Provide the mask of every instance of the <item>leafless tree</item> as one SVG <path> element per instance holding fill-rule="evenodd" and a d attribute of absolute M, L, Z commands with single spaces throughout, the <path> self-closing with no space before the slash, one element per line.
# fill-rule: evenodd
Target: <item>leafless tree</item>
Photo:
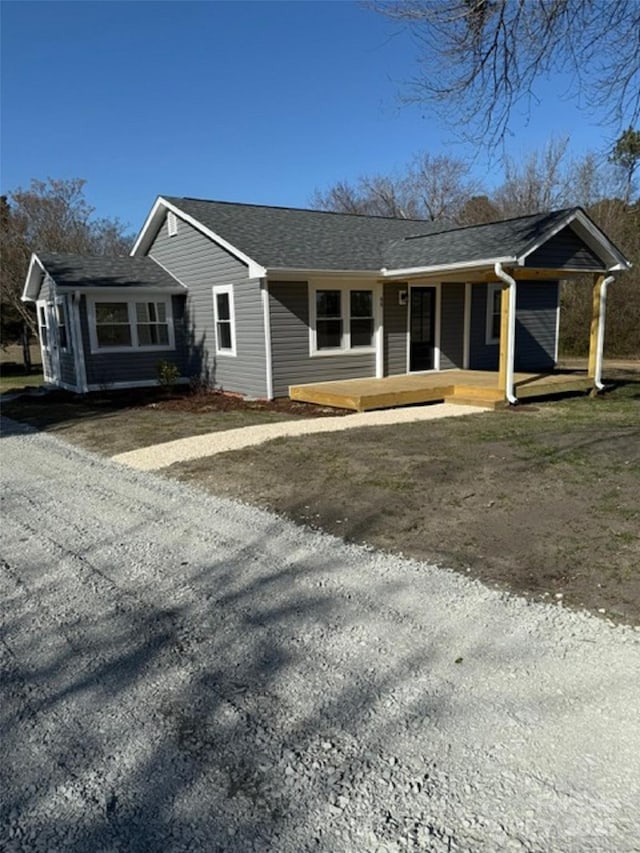
<path fill-rule="evenodd" d="M 469 178 L 469 168 L 463 161 L 444 155 L 433 156 L 425 152 L 416 156 L 400 175 L 390 176 L 377 175 L 360 177 L 355 185 L 342 180 L 323 192 L 317 191 L 310 202 L 316 209 L 404 218 L 419 218 L 437 221 L 457 221 L 460 212 L 470 196 L 480 193 L 482 189 L 479 183 Z"/>
<path fill-rule="evenodd" d="M 0 205 L 0 285 L 2 316 L 3 344 L 7 343 L 10 336 L 16 334 L 19 323 L 24 323 L 31 333 L 35 334 L 35 319 L 31 307 L 21 301 L 31 251 L 50 251 L 86 254 L 127 254 L 131 243 L 124 226 L 118 219 L 95 219 L 93 209 L 84 196 L 85 181 L 81 179 L 56 180 L 50 178 L 46 181 L 32 180 L 28 189 L 18 188 L 2 197 Z"/>
<path fill-rule="evenodd" d="M 418 46 L 419 73 L 408 83 L 406 100 L 431 104 L 462 137 L 491 148 L 505 138 L 514 110 L 528 109 L 537 100 L 536 85 L 552 72 L 566 72 L 572 81 L 566 94 L 593 111 L 605 111 L 607 121 L 616 123 L 618 131 L 640 118 L 640 2 L 636 0 L 398 0 L 373 0 L 368 5 L 409 30 Z"/>

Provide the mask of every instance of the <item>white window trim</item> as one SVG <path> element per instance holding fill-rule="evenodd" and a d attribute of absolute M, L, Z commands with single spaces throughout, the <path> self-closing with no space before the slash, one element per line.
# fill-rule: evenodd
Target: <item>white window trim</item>
<path fill-rule="evenodd" d="M 50 338 L 51 332 L 49 326 L 48 318 L 47 314 L 48 304 L 46 300 L 38 300 L 36 303 L 37 325 L 38 329 L 38 336 L 41 348 L 44 352 L 50 350 L 51 342 Z M 44 327 L 46 334 L 46 344 L 43 338 L 41 331 Z"/>
<path fill-rule="evenodd" d="M 90 345 L 90 352 L 104 354 L 113 353 L 156 352 L 175 350 L 175 339 L 171 296 L 167 297 L 156 293 L 142 294 L 138 293 L 134 296 L 129 294 L 120 296 L 114 295 L 93 295 L 87 297 L 87 309 Z M 131 341 L 131 346 L 100 347 L 98 342 L 96 324 L 96 303 L 123 303 L 127 304 Z M 135 305 L 140 302 L 165 303 L 169 343 L 153 345 L 139 345 Z"/>
<path fill-rule="evenodd" d="M 309 282 L 308 294 L 309 298 L 309 332 L 310 356 L 323 358 L 338 355 L 349 355 L 373 353 L 378 353 L 381 323 L 381 286 L 374 282 L 336 282 L 332 281 L 320 282 Z M 341 317 L 343 325 L 342 338 L 342 343 L 340 347 L 317 349 L 316 310 L 316 292 L 325 290 L 339 290 L 341 294 Z M 352 347 L 350 340 L 350 291 L 364 291 L 372 291 L 373 327 L 372 344 L 368 346 L 360 346 Z"/>
<path fill-rule="evenodd" d="M 231 357 L 237 357 L 236 342 L 236 320 L 234 298 L 234 289 L 231 283 L 226 285 L 213 285 L 212 292 L 214 315 L 214 327 L 215 347 L 216 355 Z M 231 340 L 232 344 L 231 348 L 222 348 L 219 346 L 218 331 L 217 333 L 219 318 L 218 318 L 217 295 L 227 293 L 229 297 Z"/>
<path fill-rule="evenodd" d="M 167 211 L 167 233 L 169 237 L 176 236 L 178 232 L 178 219 L 176 215 L 173 211 Z"/>
<path fill-rule="evenodd" d="M 493 308 L 494 295 L 496 291 L 502 291 L 503 289 L 502 285 L 495 283 L 489 283 L 487 287 L 486 320 L 485 335 L 485 345 L 492 345 L 499 344 L 499 336 L 495 338 L 492 334 L 493 320 L 494 315 Z"/>
<path fill-rule="evenodd" d="M 58 341 L 59 348 L 62 353 L 69 354 L 73 352 L 72 336 L 69 309 L 69 305 L 66 295 L 55 297 L 55 305 L 56 337 Z M 65 322 L 64 324 L 66 332 L 67 346 L 64 347 L 60 345 L 59 340 L 59 326 L 60 328 L 58 308 L 62 304 L 64 311 Z"/>

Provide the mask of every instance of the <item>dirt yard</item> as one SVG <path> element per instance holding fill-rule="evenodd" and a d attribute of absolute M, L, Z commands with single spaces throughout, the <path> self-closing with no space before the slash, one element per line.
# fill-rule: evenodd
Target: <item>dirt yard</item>
<path fill-rule="evenodd" d="M 442 564 L 522 594 L 603 613 L 608 617 L 640 624 L 640 377 L 625 371 L 617 374 L 620 385 L 604 398 L 592 399 L 583 397 L 464 418 L 274 441 L 264 446 L 174 466 L 167 473 L 220 494 L 264 506 L 304 524 L 326 529 L 341 537 Z"/>
<path fill-rule="evenodd" d="M 456 419 L 277 440 L 255 448 L 173 466 L 165 473 L 219 494 L 267 507 L 307 525 L 324 528 L 339 536 L 441 564 L 519 593 L 605 613 L 606 617 L 640 624 L 640 372 L 630 366 L 607 370 L 613 389 L 602 398 L 575 397 Z M 184 436 L 285 419 L 339 414 L 334 410 L 285 401 L 273 403 L 247 402 L 220 394 L 204 393 L 169 397 L 157 390 L 142 393 L 78 396 L 62 393 L 40 397 L 22 397 L 3 404 L 3 413 L 90 449 L 109 455 Z"/>

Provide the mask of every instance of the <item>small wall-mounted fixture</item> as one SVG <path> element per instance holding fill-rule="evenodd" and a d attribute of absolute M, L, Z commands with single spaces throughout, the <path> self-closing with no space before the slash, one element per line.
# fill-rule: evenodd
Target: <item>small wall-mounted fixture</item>
<path fill-rule="evenodd" d="M 406 306 L 408 302 L 408 290 L 400 290 L 398 293 L 398 304 L 402 306 Z"/>

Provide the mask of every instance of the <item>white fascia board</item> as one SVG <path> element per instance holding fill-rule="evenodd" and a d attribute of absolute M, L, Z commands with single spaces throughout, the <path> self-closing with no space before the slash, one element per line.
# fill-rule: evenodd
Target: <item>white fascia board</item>
<path fill-rule="evenodd" d="M 42 279 L 46 272 L 45 268 L 36 253 L 32 253 L 24 286 L 21 301 L 28 302 L 32 302 L 36 301 L 41 285 Z"/>
<path fill-rule="evenodd" d="M 493 268 L 496 262 L 503 264 L 515 264 L 518 260 L 513 256 L 506 256 L 487 259 L 478 259 L 466 262 L 419 267 L 395 269 L 381 268 L 380 273 L 386 278 L 394 278 L 399 277 L 404 278 L 409 276 L 430 275 L 440 273 L 450 273 L 458 270 L 465 271 L 476 268 L 480 269 L 487 267 Z"/>
<path fill-rule="evenodd" d="M 565 228 L 575 223 L 578 227 L 575 233 L 597 254 L 605 254 L 609 263 L 608 270 L 627 270 L 631 268 L 630 263 L 606 236 L 602 230 L 596 226 L 581 209 L 569 213 L 549 231 L 542 238 L 538 239 L 523 252 L 517 259 L 518 266 L 524 266 L 526 258 L 542 246 L 549 240 Z"/>
<path fill-rule="evenodd" d="M 177 217 L 187 223 L 219 245 L 232 255 L 248 266 L 249 278 L 261 278 L 266 276 L 265 268 L 220 236 L 205 226 L 198 220 L 183 211 L 162 197 L 158 197 L 140 232 L 131 251 L 131 256 L 136 256 L 144 252 L 151 235 L 160 224 L 166 210 L 173 212 Z"/>

